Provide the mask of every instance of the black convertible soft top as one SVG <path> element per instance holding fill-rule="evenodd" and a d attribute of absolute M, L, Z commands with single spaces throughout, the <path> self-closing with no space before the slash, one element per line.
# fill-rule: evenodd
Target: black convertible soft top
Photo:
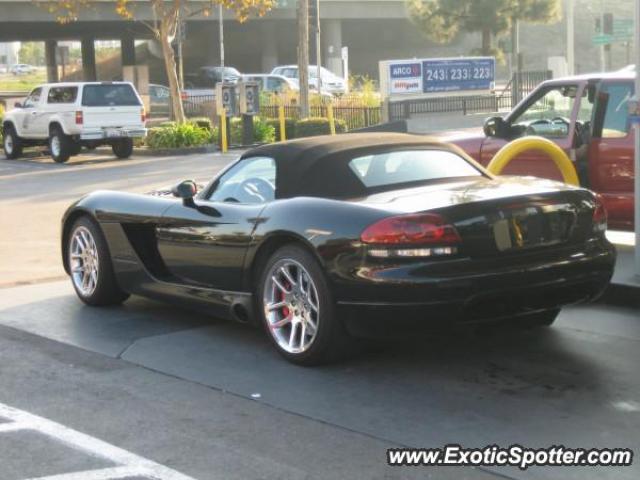
<path fill-rule="evenodd" d="M 430 137 L 406 134 L 378 132 L 344 134 L 333 136 L 316 136 L 260 146 L 243 153 L 242 159 L 260 156 L 273 158 L 276 162 L 276 198 L 286 198 L 300 196 L 319 196 L 331 198 L 338 198 L 346 196 L 358 196 L 366 194 L 366 188 L 357 178 L 348 166 L 348 160 L 360 156 L 376 152 L 397 150 L 407 148 L 435 148 L 454 152 L 468 159 L 458 148 Z"/>

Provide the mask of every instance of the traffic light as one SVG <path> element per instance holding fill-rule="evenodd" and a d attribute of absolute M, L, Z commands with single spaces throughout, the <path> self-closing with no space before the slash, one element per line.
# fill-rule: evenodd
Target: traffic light
<path fill-rule="evenodd" d="M 611 13 L 603 13 L 603 18 L 602 33 L 606 35 L 612 35 L 613 33 L 613 14 Z"/>

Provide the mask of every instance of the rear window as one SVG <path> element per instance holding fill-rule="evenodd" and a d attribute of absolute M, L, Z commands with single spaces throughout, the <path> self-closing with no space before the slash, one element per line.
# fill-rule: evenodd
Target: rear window
<path fill-rule="evenodd" d="M 131 85 L 125 84 L 109 84 L 105 85 L 86 85 L 83 90 L 82 103 L 83 106 L 92 106 L 96 107 L 105 106 L 141 106 L 140 101 Z"/>
<path fill-rule="evenodd" d="M 405 150 L 373 154 L 352 159 L 349 163 L 349 167 L 366 188 L 372 188 L 400 184 L 460 177 L 482 176 L 481 172 L 466 160 L 455 153 L 439 150 Z"/>

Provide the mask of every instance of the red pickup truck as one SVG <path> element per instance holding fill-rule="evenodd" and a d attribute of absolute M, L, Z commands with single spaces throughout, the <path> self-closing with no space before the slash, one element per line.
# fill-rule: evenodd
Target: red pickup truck
<path fill-rule="evenodd" d="M 628 120 L 627 102 L 633 96 L 635 74 L 631 72 L 618 72 L 609 74 L 592 74 L 552 80 L 544 82 L 525 98 L 506 117 L 490 117 L 485 123 L 482 133 L 444 132 L 440 137 L 459 146 L 481 163 L 486 166 L 498 150 L 511 140 L 527 135 L 538 135 L 549 139 L 560 145 L 574 163 L 582 185 L 601 194 L 607 208 L 610 228 L 628 230 L 633 228 L 634 190 L 634 134 Z M 504 174 L 527 175 L 562 180 L 560 173 L 555 165 L 543 152 L 531 151 L 518 156 L 505 168 Z"/>

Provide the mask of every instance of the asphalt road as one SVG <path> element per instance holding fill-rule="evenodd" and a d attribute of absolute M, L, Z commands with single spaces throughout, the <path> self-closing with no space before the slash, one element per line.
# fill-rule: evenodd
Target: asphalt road
<path fill-rule="evenodd" d="M 454 442 L 470 447 L 501 445 L 638 448 L 640 441 L 640 318 L 637 310 L 601 305 L 567 308 L 553 328 L 530 331 L 468 332 L 380 345 L 341 364 L 310 369 L 284 363 L 257 330 L 135 297 L 120 307 L 101 309 L 86 307 L 75 298 L 69 280 L 50 280 L 60 276 L 57 233 L 60 212 L 78 195 L 96 188 L 120 188 L 141 192 L 184 178 L 205 178 L 230 160 L 211 155 L 180 158 L 142 159 L 123 162 L 99 158 L 82 158 L 68 165 L 55 165 L 42 161 L 0 162 L 0 266 L 4 287 L 0 287 L 0 480 L 46 477 L 50 480 L 145 479 L 425 478 L 444 479 L 638 479 L 640 467 L 553 468 L 435 468 L 386 466 L 386 449 L 399 446 L 438 447 Z M 31 268 L 27 277 L 15 262 L 29 260 Z M 48 477 L 76 471 L 75 476 Z M 24 254 L 24 245 L 35 251 Z"/>
<path fill-rule="evenodd" d="M 60 278 L 64 275 L 59 258 L 59 242 L 60 220 L 65 210 L 71 203 L 85 194 L 98 189 L 122 190 L 143 193 L 159 187 L 171 186 L 181 180 L 189 178 L 204 180 L 211 178 L 218 170 L 238 155 L 239 153 L 195 155 L 179 157 L 135 157 L 129 160 L 116 160 L 110 150 L 102 150 L 74 157 L 64 164 L 56 164 L 47 156 L 31 155 L 27 158 L 13 161 L 0 159 L 0 233 L 0 286 Z"/>

